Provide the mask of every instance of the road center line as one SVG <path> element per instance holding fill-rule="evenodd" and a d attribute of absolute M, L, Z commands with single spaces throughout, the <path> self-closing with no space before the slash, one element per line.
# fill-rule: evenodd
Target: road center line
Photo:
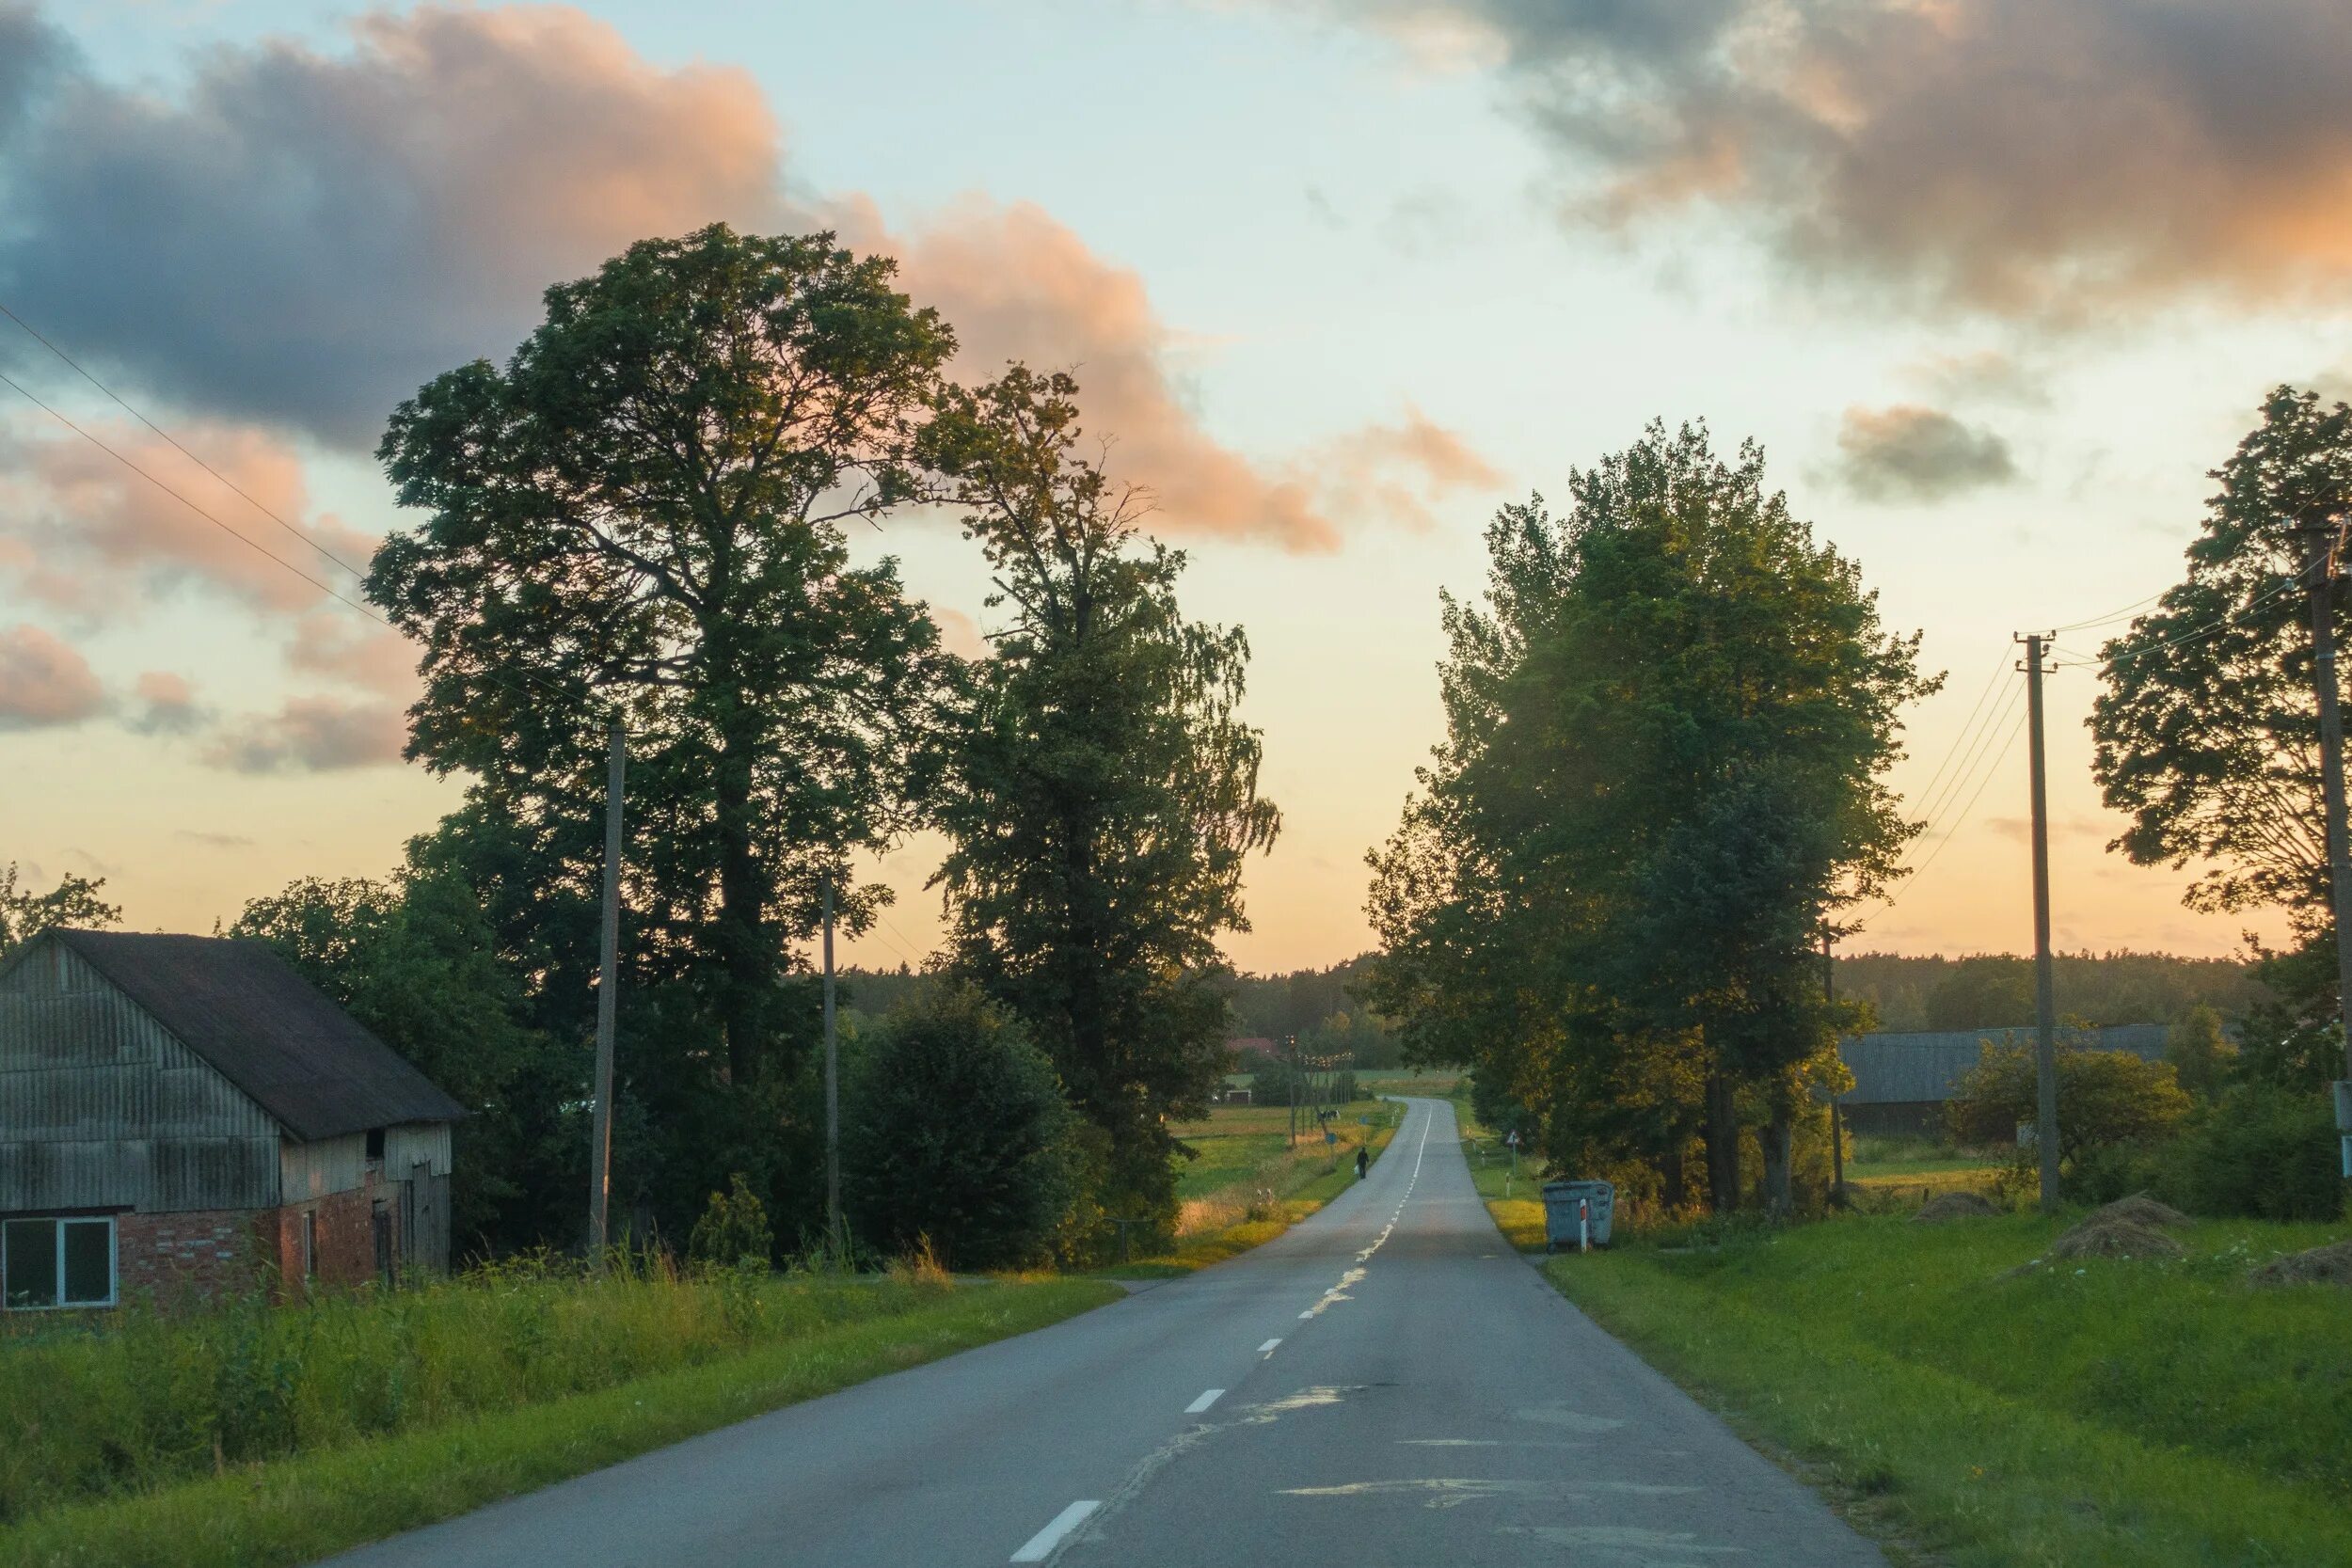
<path fill-rule="evenodd" d="M 1077 1526 L 1101 1506 L 1099 1500 L 1081 1500 L 1073 1503 L 1011 1556 L 1009 1561 L 1016 1563 L 1043 1562 L 1054 1550 Z"/>
<path fill-rule="evenodd" d="M 1197 1415 L 1204 1412 L 1214 1405 L 1226 1390 L 1219 1388 L 1210 1388 L 1204 1392 L 1186 1407 L 1184 1413 L 1189 1415 Z"/>
<path fill-rule="evenodd" d="M 1267 1339 L 1259 1349 L 1258 1354 L 1263 1356 L 1270 1354 L 1282 1341 L 1279 1337 Z"/>

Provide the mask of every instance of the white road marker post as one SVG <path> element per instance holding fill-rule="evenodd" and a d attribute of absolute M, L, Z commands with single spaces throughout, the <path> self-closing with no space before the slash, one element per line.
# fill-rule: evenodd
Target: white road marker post
<path fill-rule="evenodd" d="M 1589 1198 L 1579 1197 L 1580 1253 L 1589 1252 Z"/>

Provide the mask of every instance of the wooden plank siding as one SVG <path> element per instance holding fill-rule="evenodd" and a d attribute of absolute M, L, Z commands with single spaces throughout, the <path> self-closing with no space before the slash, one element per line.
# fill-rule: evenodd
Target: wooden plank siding
<path fill-rule="evenodd" d="M 265 1208 L 278 1202 L 280 1133 L 275 1120 L 72 953 L 56 946 L 0 977 L 0 1212 L 121 1208 L 164 1212 Z"/>

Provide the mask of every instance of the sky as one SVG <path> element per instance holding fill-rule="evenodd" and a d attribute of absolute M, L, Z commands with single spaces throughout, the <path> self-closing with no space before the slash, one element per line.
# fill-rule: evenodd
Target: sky
<path fill-rule="evenodd" d="M 2065 626 L 2061 647 L 2092 653 L 2106 618 L 2176 581 L 2218 466 L 2278 381 L 2338 389 L 2352 360 L 2352 12 L 2335 0 L 872 0 L 861 5 L 358 6 L 227 0 L 0 0 L 0 303 L 92 374 L 93 384 L 1 317 L 0 468 L 0 851 L 36 881 L 101 875 L 133 927 L 204 931 L 298 876 L 384 876 L 461 791 L 398 758 L 415 654 L 354 608 L 353 566 L 403 518 L 371 456 L 390 407 L 440 370 L 509 353 L 537 321 L 536 295 L 649 233 L 826 229 L 900 261 L 902 285 L 956 325 L 971 376 L 1013 358 L 1073 370 L 1123 471 L 1160 497 L 1149 529 L 1188 551 L 1187 610 L 1248 631 L 1249 698 L 1283 834 L 1247 873 L 1250 927 L 1226 943 L 1239 967 L 1263 972 L 1329 964 L 1367 948 L 1364 852 L 1387 835 L 1441 725 L 1438 591 L 1479 592 L 1486 520 L 1637 438 L 1646 421 L 1705 420 L 1721 449 L 1756 438 L 1795 511 L 1851 558 L 1947 686 L 1914 711 L 1894 781 L 1925 826 L 1894 905 L 1871 909 L 1851 947 L 1905 952 L 2024 951 L 2031 934 L 2014 632 Z M 2090 776 L 2092 670 L 2066 667 L 2048 682 L 2054 923 L 2060 947 L 2225 953 L 2278 921 L 2184 909 L 2186 871 L 2128 865 Z M 943 518 L 905 516 L 855 547 L 891 556 L 965 650 L 988 622 L 977 554 Z M 938 933 L 937 842 L 918 836 L 873 868 L 900 896 L 851 961 L 919 961 Z"/>

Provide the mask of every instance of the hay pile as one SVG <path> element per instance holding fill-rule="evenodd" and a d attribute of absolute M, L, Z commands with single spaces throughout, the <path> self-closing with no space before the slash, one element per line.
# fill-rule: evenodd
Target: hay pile
<path fill-rule="evenodd" d="M 2092 1258 L 2120 1259 L 2168 1259 L 2183 1257 L 2185 1249 L 2178 1242 L 2154 1227 L 2127 1219 L 2104 1219 L 2097 1212 L 2059 1236 L 2047 1252 L 2049 1259 Z"/>
<path fill-rule="evenodd" d="M 2000 1212 L 1994 1204 L 1975 1193 L 1957 1191 L 1939 1194 L 1929 1199 L 1914 1216 L 1914 1223 L 1935 1224 L 1964 1218 L 1991 1216 Z"/>
<path fill-rule="evenodd" d="M 2112 1202 L 2093 1211 L 2083 1222 L 2085 1226 L 2121 1222 L 2160 1230 L 2185 1227 L 2192 1223 L 2188 1216 L 2141 1192 Z"/>
<path fill-rule="evenodd" d="M 2248 1278 L 2255 1284 L 2269 1285 L 2321 1283 L 2352 1288 L 2352 1239 L 2274 1259 L 2250 1270 Z"/>

